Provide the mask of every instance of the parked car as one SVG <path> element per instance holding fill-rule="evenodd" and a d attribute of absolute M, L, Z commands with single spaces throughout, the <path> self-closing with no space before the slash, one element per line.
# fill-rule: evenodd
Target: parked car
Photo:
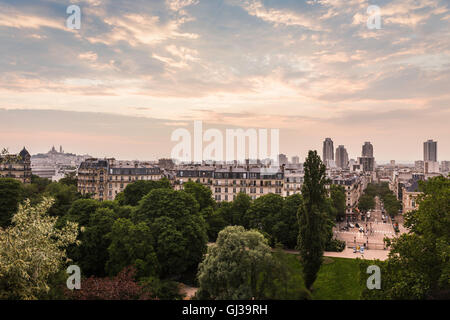
<path fill-rule="evenodd" d="M 352 228 L 356 227 L 355 226 L 354 224 L 350 223 L 349 222 L 349 227 Z"/>

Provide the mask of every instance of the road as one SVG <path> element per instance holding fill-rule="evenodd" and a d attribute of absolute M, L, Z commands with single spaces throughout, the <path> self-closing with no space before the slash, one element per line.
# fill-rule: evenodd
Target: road
<path fill-rule="evenodd" d="M 392 225 L 391 219 L 388 217 L 385 224 L 382 220 L 381 200 L 377 197 L 375 199 L 376 203 L 375 208 L 371 213 L 370 219 L 367 221 L 357 220 L 356 223 L 365 230 L 363 232 L 359 232 L 358 228 L 352 228 L 347 231 L 341 231 L 341 227 L 346 226 L 344 222 L 338 224 L 333 230 L 336 238 L 347 242 L 347 246 L 359 245 L 363 244 L 370 249 L 380 250 L 384 250 L 384 244 L 383 239 L 386 237 L 392 238 L 397 236 Z M 402 225 L 400 225 L 400 233 L 406 232 Z"/>

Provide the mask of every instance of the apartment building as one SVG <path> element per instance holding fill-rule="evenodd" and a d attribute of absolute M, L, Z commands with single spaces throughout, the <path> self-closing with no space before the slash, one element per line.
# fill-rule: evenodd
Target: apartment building
<path fill-rule="evenodd" d="M 287 197 L 292 195 L 295 194 L 301 194 L 301 188 L 303 184 L 304 180 L 304 172 L 301 170 L 289 170 L 285 169 L 284 176 L 284 181 L 283 196 Z"/>
<path fill-rule="evenodd" d="M 337 176 L 332 178 L 331 177 L 332 184 L 337 185 L 343 186 L 345 190 L 346 200 L 346 214 L 349 215 L 355 214 L 354 209 L 357 207 L 359 199 L 363 193 L 367 185 L 367 181 L 364 181 L 369 177 L 363 176 Z"/>
<path fill-rule="evenodd" d="M 121 192 L 126 188 L 128 184 L 141 180 L 160 180 L 163 176 L 161 169 L 153 164 L 147 162 L 131 161 L 118 161 L 114 159 L 101 159 L 91 158 L 81 163 L 78 172 L 78 191 L 84 195 L 89 194 L 95 199 L 102 201 L 105 200 L 114 200 L 117 194 Z"/>
<path fill-rule="evenodd" d="M 265 194 L 273 193 L 283 195 L 284 173 L 282 168 L 274 171 L 268 170 L 263 167 L 253 166 L 210 166 L 191 165 L 187 166 L 179 166 L 176 170 L 176 174 L 175 189 L 182 189 L 185 182 L 190 181 L 198 182 L 207 186 L 211 189 L 213 196 L 216 201 L 231 201 L 235 199 L 238 193 L 247 193 L 253 200 Z"/>
<path fill-rule="evenodd" d="M 8 155 L 0 156 L 0 177 L 7 178 L 12 178 L 26 184 L 31 183 L 32 170 L 31 169 L 31 157 L 25 146 L 20 153 L 16 155 Z"/>

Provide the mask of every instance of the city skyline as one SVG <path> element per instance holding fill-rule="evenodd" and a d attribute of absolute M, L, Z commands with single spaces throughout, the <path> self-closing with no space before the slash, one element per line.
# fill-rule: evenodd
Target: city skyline
<path fill-rule="evenodd" d="M 379 164 L 393 160 L 410 163 L 423 158 L 422 143 L 431 138 L 439 142 L 438 161 L 450 159 L 450 137 L 449 133 L 450 105 L 450 10 L 448 1 L 405 0 L 380 2 L 382 29 L 371 29 L 366 26 L 369 0 L 320 0 L 298 1 L 175 0 L 135 1 L 132 6 L 122 1 L 83 0 L 78 2 L 82 13 L 80 30 L 71 30 L 65 26 L 67 4 L 56 1 L 2 0 L 0 4 L 0 131 L 0 145 L 18 153 L 24 145 L 33 153 L 45 152 L 48 146 L 62 144 L 76 154 L 88 153 L 99 157 L 112 156 L 123 159 L 154 159 L 170 156 L 170 135 L 177 128 L 191 129 L 194 120 L 202 120 L 207 126 L 221 130 L 228 128 L 280 128 L 280 152 L 305 158 L 308 150 L 316 150 L 322 155 L 322 140 L 331 136 L 337 145 L 345 145 L 350 159 L 359 156 L 363 141 L 371 141 L 375 148 L 375 158 Z"/>
<path fill-rule="evenodd" d="M 169 156 L 160 156 L 153 158 L 140 159 L 138 158 L 119 158 L 112 155 L 105 156 L 93 155 L 92 158 L 115 158 L 118 160 L 124 160 L 155 161 L 161 159 L 166 159 L 171 157 Z M 346 161 L 359 159 L 361 157 L 359 155 L 353 156 L 348 155 L 347 148 L 343 145 L 339 145 L 333 152 L 333 156 L 336 166 L 339 158 L 337 157 L 338 151 L 342 148 L 346 155 Z M 280 162 L 280 156 L 286 159 L 282 161 L 288 161 L 291 157 L 291 161 L 288 163 L 302 163 L 302 157 L 297 154 L 287 155 L 281 152 L 278 158 Z M 392 164 L 392 162 L 399 164 L 413 164 L 418 161 L 425 162 L 419 159 L 411 161 L 406 160 L 408 161 L 393 159 L 386 161 L 378 161 L 374 160 L 379 164 Z M 47 151 L 37 152 L 31 152 L 30 154 L 33 156 L 51 153 L 52 151 L 56 151 L 54 144 L 52 147 L 47 148 Z M 367 144 L 369 144 L 371 148 L 370 155 L 374 156 L 373 145 L 369 142 L 365 142 L 362 146 L 363 150 L 360 155 L 364 157 L 364 149 Z M 425 145 L 431 141 L 437 146 L 438 141 L 428 140 L 423 143 L 423 151 L 425 154 Z M 11 148 L 6 148 L 10 154 L 19 153 L 19 151 L 15 152 Z M 330 138 L 326 138 L 323 143 L 327 142 L 331 142 L 332 145 L 334 141 Z M 448 160 L 444 159 L 437 159 L 437 162 L 448 162 Z M 74 153 L 81 156 L 84 155 L 89 155 L 85 152 L 78 153 Z M 60 154 L 62 149 L 62 144 L 59 144 L 59 150 Z M 319 149 L 314 149 L 319 154 L 320 156 Z M 210 159 L 202 159 L 205 161 L 210 161 Z M 68 151 L 67 154 L 73 153 L 74 152 Z M 66 149 L 61 152 L 66 153 Z M 22 148 L 28 148 L 26 145 Z M 326 162 L 323 158 L 322 161 Z M 334 155 L 336 152 L 336 158 Z M 263 159 L 257 159 L 260 160 L 265 160 Z"/>

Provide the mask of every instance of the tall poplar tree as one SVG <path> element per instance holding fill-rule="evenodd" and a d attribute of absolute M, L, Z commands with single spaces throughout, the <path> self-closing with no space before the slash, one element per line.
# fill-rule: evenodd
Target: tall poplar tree
<path fill-rule="evenodd" d="M 302 261 L 305 284 L 308 289 L 311 289 L 321 265 L 327 237 L 327 226 L 326 201 L 327 193 L 326 186 L 327 182 L 326 175 L 326 168 L 316 151 L 310 151 L 304 165 L 305 174 L 302 189 L 302 193 L 304 200 L 298 211 L 299 227 L 298 247 Z"/>

